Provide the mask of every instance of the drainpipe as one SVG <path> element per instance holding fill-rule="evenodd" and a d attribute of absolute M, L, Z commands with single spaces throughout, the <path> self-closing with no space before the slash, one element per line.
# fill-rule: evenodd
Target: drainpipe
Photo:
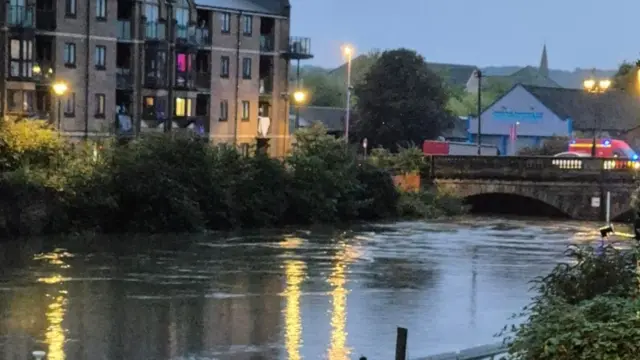
<path fill-rule="evenodd" d="M 90 49 L 91 19 L 92 0 L 87 0 L 86 14 L 85 25 L 86 29 L 85 36 L 86 40 L 85 53 L 85 88 L 84 90 L 85 94 L 84 98 L 85 102 L 84 135 L 84 140 L 87 141 L 89 136 L 89 113 L 90 111 L 89 106 L 90 72 L 91 53 Z"/>
<path fill-rule="evenodd" d="M 237 146 L 238 142 L 238 116 L 239 94 L 240 68 L 240 62 L 241 32 L 241 19 L 243 15 L 243 12 L 239 12 L 237 19 L 237 27 L 236 36 L 237 44 L 236 42 L 235 81 L 235 102 L 234 109 L 235 107 L 234 124 L 234 132 L 233 130 L 234 138 L 234 146 Z"/>
<path fill-rule="evenodd" d="M 175 70 L 176 65 L 175 62 L 176 53 L 175 48 L 175 20 L 173 16 L 173 12 L 172 1 L 167 1 L 167 17 L 168 43 L 168 75 L 169 73 L 168 90 L 167 119 L 165 123 L 165 132 L 171 132 L 172 126 L 174 108 L 175 102 L 174 98 Z"/>

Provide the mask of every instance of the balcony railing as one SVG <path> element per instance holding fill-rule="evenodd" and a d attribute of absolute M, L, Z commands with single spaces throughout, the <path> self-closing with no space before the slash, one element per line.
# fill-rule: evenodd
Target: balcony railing
<path fill-rule="evenodd" d="M 202 27 L 178 25 L 176 28 L 176 42 L 185 44 L 192 45 L 202 46 L 211 44 L 211 39 L 210 32 L 207 27 Z"/>
<path fill-rule="evenodd" d="M 174 86 L 175 88 L 190 89 L 194 89 L 195 87 L 195 74 L 192 72 L 177 72 Z"/>
<path fill-rule="evenodd" d="M 118 31 L 117 36 L 118 40 L 132 40 L 131 22 L 127 20 L 118 20 L 117 27 L 118 27 Z"/>
<path fill-rule="evenodd" d="M 264 78 L 260 79 L 259 86 L 259 92 L 260 96 L 271 96 L 271 95 L 273 91 L 273 82 L 271 77 L 266 77 L 268 78 Z"/>
<path fill-rule="evenodd" d="M 147 73 L 144 79 L 144 87 L 151 88 L 162 88 L 166 87 L 167 83 L 166 78 L 163 77 L 153 72 L 149 72 L 151 73 Z"/>
<path fill-rule="evenodd" d="M 145 38 L 148 40 L 166 40 L 166 24 L 162 23 L 154 22 L 149 22 L 145 24 Z"/>
<path fill-rule="evenodd" d="M 7 23 L 9 27 L 31 28 L 35 28 L 35 22 L 34 15 L 35 11 L 33 6 L 18 6 L 12 5 L 8 6 L 7 19 Z"/>
<path fill-rule="evenodd" d="M 127 68 L 117 68 L 116 71 L 116 78 L 117 82 L 116 85 L 117 89 L 132 89 L 133 87 L 133 77 L 131 71 L 131 69 Z"/>
<path fill-rule="evenodd" d="M 291 56 L 301 58 L 309 58 L 313 57 L 311 50 L 311 42 L 310 38 L 302 37 L 290 37 L 289 40 L 288 52 Z"/>
<path fill-rule="evenodd" d="M 261 35 L 260 38 L 260 51 L 263 52 L 273 52 L 274 50 L 274 39 L 273 35 Z"/>

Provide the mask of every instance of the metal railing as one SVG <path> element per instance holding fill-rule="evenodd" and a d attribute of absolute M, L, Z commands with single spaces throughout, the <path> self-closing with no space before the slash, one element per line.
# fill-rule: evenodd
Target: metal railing
<path fill-rule="evenodd" d="M 263 52 L 270 52 L 274 51 L 274 36 L 272 35 L 261 35 L 260 38 L 260 51 Z"/>
<path fill-rule="evenodd" d="M 148 40 L 166 40 L 166 24 L 157 22 L 147 22 L 145 25 L 145 38 Z"/>
<path fill-rule="evenodd" d="M 311 55 L 311 39 L 306 37 L 289 37 L 289 53 L 297 55 Z"/>
<path fill-rule="evenodd" d="M 495 344 L 485 345 L 470 348 L 458 351 L 444 353 L 418 358 L 412 360 L 493 360 L 508 359 L 508 347 L 502 343 Z"/>
<path fill-rule="evenodd" d="M 31 28 L 35 27 L 35 23 L 34 16 L 35 11 L 33 6 L 17 6 L 13 5 L 8 7 L 7 16 L 7 23 L 9 27 L 16 27 Z"/>
<path fill-rule="evenodd" d="M 578 158 L 534 157 L 480 156 L 443 156 L 433 155 L 426 159 L 430 168 L 430 177 L 436 179 L 484 179 L 507 180 L 554 181 L 633 181 L 640 169 L 640 162 L 613 158 Z"/>

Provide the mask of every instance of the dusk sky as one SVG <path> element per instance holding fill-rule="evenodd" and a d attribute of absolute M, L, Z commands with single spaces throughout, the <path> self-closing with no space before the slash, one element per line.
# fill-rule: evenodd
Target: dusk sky
<path fill-rule="evenodd" d="M 340 45 L 349 42 L 361 53 L 376 48 L 385 49 L 403 47 L 415 49 L 429 61 L 468 64 L 482 66 L 497 65 L 538 65 L 543 44 L 547 43 L 550 68 L 572 70 L 577 67 L 586 68 L 614 69 L 624 60 L 636 60 L 640 55 L 640 0 L 538 0 L 534 1 L 512 0 L 290 0 L 292 7 L 292 36 L 306 36 L 312 38 L 312 48 L 315 58 L 304 63 L 333 68 L 341 63 Z"/>

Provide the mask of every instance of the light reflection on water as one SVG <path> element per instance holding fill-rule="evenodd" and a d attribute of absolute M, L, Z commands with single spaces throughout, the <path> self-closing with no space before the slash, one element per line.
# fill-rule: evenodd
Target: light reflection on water
<path fill-rule="evenodd" d="M 596 224 L 573 222 L 508 221 L 494 218 L 464 218 L 454 222 L 407 222 L 359 228 L 347 233 L 322 230 L 284 233 L 271 232 L 231 237 L 200 236 L 115 240 L 125 246 L 111 247 L 108 239 L 81 242 L 61 240 L 58 248 L 25 257 L 33 260 L 4 269 L 0 278 L 0 334 L 6 341 L 0 345 L 0 359 L 44 343 L 50 360 L 82 360 L 87 358 L 82 349 L 102 349 L 101 359 L 132 359 L 136 358 L 248 360 L 263 359 L 315 359 L 342 360 L 363 354 L 370 358 L 393 358 L 396 325 L 408 327 L 410 358 L 496 341 L 492 337 L 506 322 L 508 317 L 529 301 L 528 281 L 564 259 L 561 254 L 569 243 L 588 243 L 597 239 Z"/>

